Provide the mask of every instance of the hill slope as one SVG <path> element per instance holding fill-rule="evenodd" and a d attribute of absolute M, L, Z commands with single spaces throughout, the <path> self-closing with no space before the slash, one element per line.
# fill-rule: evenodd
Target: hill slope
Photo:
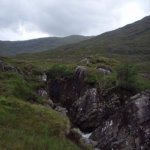
<path fill-rule="evenodd" d="M 93 52 L 98 52 L 103 50 L 106 52 L 116 53 L 121 54 L 134 54 L 138 52 L 142 52 L 142 53 L 146 54 L 150 52 L 150 16 L 148 16 L 132 24 L 130 24 L 116 30 L 104 33 L 100 35 L 86 41 L 80 42 L 80 44 L 75 44 L 63 47 L 64 48 L 60 48 L 63 50 L 67 49 L 67 51 L 71 50 L 75 50 L 84 49 L 85 52 L 91 50 L 91 54 Z"/>
<path fill-rule="evenodd" d="M 119 55 L 123 56 L 126 55 L 130 55 L 135 56 L 133 57 L 139 56 L 145 59 L 149 59 L 150 55 L 150 16 L 149 16 L 132 24 L 130 24 L 116 30 L 108 32 L 105 33 L 85 41 L 83 41 L 77 44 L 73 44 L 60 47 L 52 51 L 47 51 L 43 53 L 39 53 L 40 57 L 43 56 L 43 58 L 60 57 L 62 58 L 62 56 L 67 58 L 71 57 L 72 58 L 77 58 L 88 57 L 88 56 L 97 54 L 104 55 L 110 57 L 115 55 Z"/>
<path fill-rule="evenodd" d="M 57 37 L 52 37 L 36 39 L 24 41 L 0 41 L 0 55 L 13 55 L 22 53 L 26 53 L 37 52 L 44 51 L 50 49 L 56 48 L 63 45 L 75 43 L 91 38 L 90 36 L 88 37 L 89 36 L 71 35 L 73 36 L 61 37 L 63 38 Z"/>

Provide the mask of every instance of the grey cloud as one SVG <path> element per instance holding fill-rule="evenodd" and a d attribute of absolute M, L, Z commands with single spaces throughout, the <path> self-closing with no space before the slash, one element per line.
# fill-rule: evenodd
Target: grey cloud
<path fill-rule="evenodd" d="M 127 1 L 121 0 L 0 0 L 0 31 L 5 30 L 11 31 L 19 34 L 18 28 L 21 26 L 25 28 L 28 32 L 37 31 L 41 32 L 46 33 L 53 36 L 64 36 L 74 34 L 83 34 L 87 35 L 91 34 L 92 35 L 99 34 L 106 31 L 114 29 L 122 25 L 121 22 L 122 18 L 122 14 L 120 12 L 121 8 L 123 8 L 125 4 L 129 3 L 131 1 L 140 5 L 144 15 L 150 14 L 150 0 L 125 0 Z M 2 37 L 0 34 L 0 40 Z M 129 21 L 125 23 L 130 23 Z M 9 35 L 9 32 L 7 34 Z"/>

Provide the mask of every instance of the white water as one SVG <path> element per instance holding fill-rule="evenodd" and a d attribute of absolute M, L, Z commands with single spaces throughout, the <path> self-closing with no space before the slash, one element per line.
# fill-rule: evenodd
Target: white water
<path fill-rule="evenodd" d="M 88 137 L 90 137 L 92 133 L 85 133 L 81 132 L 82 137 L 88 139 L 90 138 Z"/>

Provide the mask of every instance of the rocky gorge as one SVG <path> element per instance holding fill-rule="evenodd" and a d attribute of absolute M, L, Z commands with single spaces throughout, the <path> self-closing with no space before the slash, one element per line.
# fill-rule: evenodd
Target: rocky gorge
<path fill-rule="evenodd" d="M 143 92 L 134 94 L 130 94 L 125 96 L 114 91 L 112 91 L 106 95 L 101 95 L 98 88 L 92 84 L 88 84 L 84 81 L 87 75 L 87 69 L 83 66 L 78 66 L 75 70 L 72 78 L 66 78 L 62 76 L 58 79 L 54 79 L 49 78 L 49 74 L 47 74 L 47 79 L 46 83 L 47 87 L 47 92 L 50 99 L 50 104 L 55 110 L 67 115 L 70 119 L 72 124 L 71 130 L 69 134 L 77 134 L 78 139 L 83 140 L 87 144 L 91 144 L 98 150 L 134 150 L 132 149 L 141 150 L 148 150 L 150 147 L 150 89 Z M 76 139 L 76 136 L 73 138 Z"/>
<path fill-rule="evenodd" d="M 38 80 L 44 83 L 37 90 L 38 95 L 42 97 L 47 100 L 45 107 L 49 108 L 50 107 L 64 115 L 69 117 L 71 124 L 70 132 L 66 133 L 66 137 L 70 139 L 75 143 L 83 143 L 87 145 L 93 145 L 96 150 L 150 150 L 150 90 L 146 90 L 142 92 L 137 93 L 133 93 L 129 91 L 128 94 L 126 92 L 122 93 L 113 88 L 107 94 L 102 94 L 99 88 L 95 84 L 86 82 L 88 71 L 85 66 L 78 66 L 73 70 L 73 75 L 69 77 L 61 75 L 57 78 L 52 78 L 49 72 L 45 72 L 38 75 Z M 0 60 L 0 71 L 5 72 L 14 72 L 19 74 L 22 73 L 19 69 Z M 104 73 L 104 75 L 110 75 Z"/>

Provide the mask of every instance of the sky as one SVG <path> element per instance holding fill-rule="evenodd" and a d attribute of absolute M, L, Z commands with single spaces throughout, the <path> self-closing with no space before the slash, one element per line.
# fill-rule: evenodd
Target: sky
<path fill-rule="evenodd" d="M 98 35 L 104 32 L 116 29 L 125 25 L 136 21 L 146 16 L 150 15 L 150 0 L 0 0 L 0 40 L 9 40 L 13 41 L 18 40 L 25 40 L 43 37 L 56 36 L 64 36 L 80 34 L 81 35 Z"/>

